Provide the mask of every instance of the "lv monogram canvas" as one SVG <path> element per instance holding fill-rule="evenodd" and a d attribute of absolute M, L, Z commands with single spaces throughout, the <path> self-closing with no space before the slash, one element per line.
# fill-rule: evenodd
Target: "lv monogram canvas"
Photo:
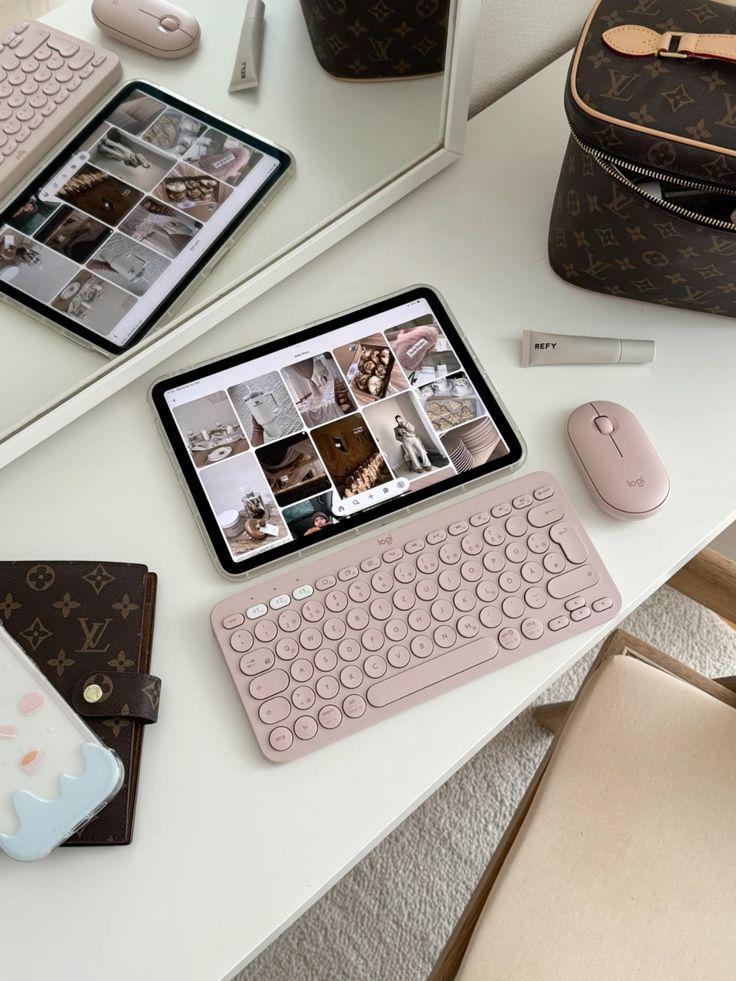
<path fill-rule="evenodd" d="M 572 131 L 555 196 L 549 231 L 549 255 L 552 268 L 567 281 L 595 291 L 736 317 L 736 25 L 736 8 L 724 4 L 681 0 L 635 0 L 625 7 L 611 0 L 601 0 L 591 11 L 572 59 L 564 100 Z"/>
<path fill-rule="evenodd" d="M 448 22 L 449 0 L 300 0 L 315 55 L 324 69 L 337 78 L 361 81 L 422 76 L 443 71 Z"/>
<path fill-rule="evenodd" d="M 67 844 L 126 844 L 131 840 L 144 724 L 157 721 L 161 680 L 149 674 L 156 582 L 156 578 L 145 566 L 123 563 L 77 562 L 0 562 L 0 622 L 101 740 L 116 752 L 125 767 L 125 779 L 119 794 Z"/>

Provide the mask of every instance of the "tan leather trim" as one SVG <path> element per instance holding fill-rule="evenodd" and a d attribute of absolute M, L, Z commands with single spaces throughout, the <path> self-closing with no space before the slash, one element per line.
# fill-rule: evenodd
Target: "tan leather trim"
<path fill-rule="evenodd" d="M 602 33 L 602 41 L 610 48 L 618 53 L 630 56 L 649 56 L 656 55 L 660 49 L 662 35 L 649 28 L 632 25 L 619 25 Z"/>
<path fill-rule="evenodd" d="M 736 61 L 736 36 L 720 34 L 686 34 L 681 37 L 679 45 L 679 51 L 695 57 L 710 58 L 714 57 L 723 60 Z"/>
<path fill-rule="evenodd" d="M 736 37 L 722 34 L 700 34 L 694 33 L 674 34 L 670 32 L 660 34 L 650 28 L 628 24 L 617 26 L 602 33 L 602 40 L 609 48 L 622 55 L 636 57 L 655 56 L 669 52 L 673 37 L 679 38 L 676 48 L 676 57 L 688 57 L 736 61 Z"/>
<path fill-rule="evenodd" d="M 587 105 L 577 91 L 576 78 L 582 51 L 583 41 L 587 35 L 592 21 L 602 0 L 597 0 L 585 22 L 581 38 L 576 48 L 571 69 L 570 85 L 572 97 L 579 108 L 588 115 L 619 127 L 639 132 L 671 142 L 680 143 L 723 154 L 732 157 L 736 157 L 736 148 L 731 148 L 710 144 L 684 137 L 649 128 L 635 123 L 630 123 L 598 111 Z"/>

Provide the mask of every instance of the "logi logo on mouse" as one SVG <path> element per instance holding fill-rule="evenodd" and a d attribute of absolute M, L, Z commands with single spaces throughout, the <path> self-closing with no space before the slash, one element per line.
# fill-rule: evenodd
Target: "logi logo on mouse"
<path fill-rule="evenodd" d="M 639 477 L 632 480 L 627 480 L 628 487 L 645 487 L 645 481 L 643 476 L 639 476 Z"/>

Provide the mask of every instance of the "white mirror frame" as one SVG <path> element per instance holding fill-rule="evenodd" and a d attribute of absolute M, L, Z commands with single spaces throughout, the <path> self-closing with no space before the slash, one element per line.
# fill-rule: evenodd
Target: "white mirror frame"
<path fill-rule="evenodd" d="M 50 402 L 0 436 L 0 468 L 14 460 L 193 341 L 312 260 L 459 158 L 463 149 L 469 102 L 475 40 L 480 10 L 480 0 L 455 0 L 451 7 L 443 95 L 443 107 L 438 146 L 370 190 L 348 210 L 327 221 L 258 266 L 237 287 L 229 287 L 179 316 L 124 355 L 105 365 L 61 397 Z"/>

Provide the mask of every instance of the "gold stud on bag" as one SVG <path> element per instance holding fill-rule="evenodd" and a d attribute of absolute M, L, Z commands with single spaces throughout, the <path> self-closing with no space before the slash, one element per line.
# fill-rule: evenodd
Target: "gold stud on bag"
<path fill-rule="evenodd" d="M 570 283 L 600 292 L 728 316 L 736 315 L 736 8 L 721 4 L 693 4 L 688 0 L 640 0 L 625 11 L 613 0 L 600 0 L 590 13 L 574 53 L 566 85 L 565 106 L 572 131 L 560 175 L 550 223 L 548 253 L 553 270 Z"/>

